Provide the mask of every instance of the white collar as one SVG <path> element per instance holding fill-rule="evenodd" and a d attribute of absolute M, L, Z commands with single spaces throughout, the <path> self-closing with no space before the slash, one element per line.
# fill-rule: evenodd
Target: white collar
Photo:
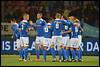
<path fill-rule="evenodd" d="M 61 20 L 59 19 L 54 19 L 57 20 Z"/>
<path fill-rule="evenodd" d="M 22 20 L 22 22 L 27 22 L 27 20 Z"/>
<path fill-rule="evenodd" d="M 40 20 L 44 21 L 43 20 L 42 17 Z"/>

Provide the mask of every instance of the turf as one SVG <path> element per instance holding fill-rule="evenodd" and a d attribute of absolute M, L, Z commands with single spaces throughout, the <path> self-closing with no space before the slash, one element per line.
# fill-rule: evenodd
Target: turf
<path fill-rule="evenodd" d="M 30 58 L 32 60 L 27 61 L 29 62 L 19 61 L 18 59 L 18 55 L 1 55 L 1 66 L 99 66 L 99 56 L 83 56 L 83 61 L 81 62 L 52 62 L 52 56 L 48 55 L 47 58 L 47 62 L 41 62 L 43 61 L 39 62 L 35 61 L 35 55 L 31 55 Z M 42 60 L 42 55 L 41 58 Z"/>

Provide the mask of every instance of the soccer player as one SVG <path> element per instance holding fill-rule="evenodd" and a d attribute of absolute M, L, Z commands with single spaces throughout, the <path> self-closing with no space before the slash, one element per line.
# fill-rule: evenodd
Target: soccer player
<path fill-rule="evenodd" d="M 74 22 L 78 23 L 78 28 L 79 26 L 78 33 L 78 45 L 77 43 L 78 46 L 76 50 L 78 58 L 78 61 L 81 62 L 82 60 L 82 52 L 80 48 L 80 47 L 82 40 L 82 35 L 83 29 L 81 25 L 79 20 L 77 18 Z"/>
<path fill-rule="evenodd" d="M 14 19 L 12 19 L 11 22 L 11 28 L 13 32 L 13 37 L 12 35 L 13 39 L 15 37 L 17 45 L 17 50 L 19 51 L 20 59 L 22 59 L 21 55 L 20 44 L 20 35 L 19 26 L 16 20 Z"/>
<path fill-rule="evenodd" d="M 69 46 L 70 42 L 69 44 L 70 40 L 70 36 L 69 33 L 71 32 L 69 28 L 70 28 L 70 24 L 72 24 L 64 17 L 66 16 L 62 16 L 61 19 L 65 22 L 63 24 L 62 37 L 62 41 L 64 49 L 64 53 L 63 51 L 64 55 L 64 61 L 69 61 Z"/>
<path fill-rule="evenodd" d="M 49 52 L 51 43 L 52 34 L 52 30 L 51 23 L 47 23 L 44 28 L 44 40 L 43 49 L 43 53 L 44 61 L 46 61 L 46 51 L 48 50 Z"/>
<path fill-rule="evenodd" d="M 56 50 L 54 49 L 57 44 L 57 49 L 59 53 L 59 59 L 60 63 L 62 60 L 61 56 L 62 58 L 62 51 L 63 51 L 62 47 L 63 49 L 62 44 L 62 23 L 63 23 L 61 19 L 61 14 L 60 13 L 56 13 L 55 17 L 56 19 L 52 22 L 52 26 L 53 34 L 52 39 L 51 52 L 53 56 L 53 61 L 56 61 Z"/>
<path fill-rule="evenodd" d="M 79 47 L 78 42 L 78 32 L 80 27 L 78 26 L 79 24 L 75 22 L 74 22 L 72 26 L 70 27 L 71 31 L 71 37 L 70 44 L 70 48 L 73 60 L 72 58 L 73 63 L 74 62 L 76 62 L 76 51 L 77 51 Z M 79 55 L 79 52 L 78 53 Z M 78 57 L 79 59 L 79 56 Z"/>
<path fill-rule="evenodd" d="M 46 21 L 42 19 L 42 13 L 37 13 L 36 28 L 37 35 L 36 38 L 35 43 L 36 53 L 37 61 L 40 61 L 40 55 L 39 57 L 40 51 L 39 53 L 40 48 L 44 47 L 43 46 L 44 38 L 44 26 L 46 25 Z"/>
<path fill-rule="evenodd" d="M 28 48 L 29 44 L 28 46 L 29 42 L 28 32 L 29 28 L 29 21 L 28 23 L 29 18 L 29 14 L 24 13 L 26 14 L 23 15 L 23 19 L 19 24 L 19 29 L 21 34 L 20 35 L 21 45 L 21 49 L 22 59 L 25 61 L 29 60 L 28 59 Z"/>

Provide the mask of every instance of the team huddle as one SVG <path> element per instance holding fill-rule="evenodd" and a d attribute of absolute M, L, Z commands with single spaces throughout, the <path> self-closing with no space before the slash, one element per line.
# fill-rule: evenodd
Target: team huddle
<path fill-rule="evenodd" d="M 40 60 L 40 51 L 42 48 L 43 60 L 45 63 L 47 59 L 46 57 L 47 53 L 47 50 L 48 52 L 49 50 L 52 55 L 52 60 L 53 62 L 57 61 L 57 55 L 56 51 L 58 51 L 59 59 L 58 58 L 59 62 L 65 61 L 66 62 L 74 61 L 73 62 L 79 61 L 80 63 L 82 60 L 82 53 L 80 49 L 80 45 L 82 40 L 82 36 L 81 33 L 83 30 L 81 26 L 81 25 L 80 21 L 76 18 L 77 17 L 71 16 L 67 19 L 59 13 L 56 13 L 55 18 L 52 22 L 47 22 L 43 19 L 42 18 L 42 13 L 38 13 L 37 15 L 37 19 L 35 24 L 31 23 L 33 22 L 28 21 L 29 19 L 29 14 L 24 14 L 23 16 L 23 20 L 21 22 L 17 23 L 16 24 L 16 20 L 11 20 L 12 28 L 14 34 L 16 38 L 17 46 L 18 52 L 19 50 L 20 60 L 22 60 L 27 61 L 28 59 L 28 52 L 29 40 L 29 36 L 28 34 L 30 30 L 35 30 L 37 34 L 36 37 L 35 43 L 36 55 L 36 59 L 39 60 Z M 72 56 L 70 59 L 70 55 Z"/>

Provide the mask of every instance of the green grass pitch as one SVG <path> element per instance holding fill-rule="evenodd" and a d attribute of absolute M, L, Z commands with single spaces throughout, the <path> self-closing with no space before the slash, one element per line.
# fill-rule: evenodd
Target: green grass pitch
<path fill-rule="evenodd" d="M 31 55 L 30 58 L 30 60 L 26 62 L 22 61 L 19 61 L 18 59 L 18 55 L 1 55 L 1 66 L 99 66 L 99 56 L 83 56 L 83 61 L 81 62 L 52 62 L 52 56 L 51 55 L 47 55 L 47 62 L 41 62 L 43 61 L 39 62 L 35 61 L 35 57 L 37 57 L 35 55 Z M 42 60 L 42 58 L 44 57 L 40 56 Z M 58 56 L 57 57 L 58 59 Z"/>

